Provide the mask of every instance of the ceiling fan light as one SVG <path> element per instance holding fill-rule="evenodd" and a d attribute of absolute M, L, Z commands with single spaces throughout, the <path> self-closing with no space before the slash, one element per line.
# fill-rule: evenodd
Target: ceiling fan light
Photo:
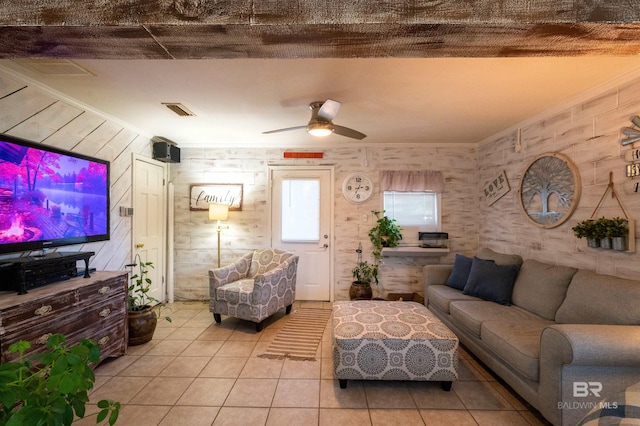
<path fill-rule="evenodd" d="M 333 127 L 330 123 L 322 124 L 317 123 L 315 124 L 311 124 L 307 126 L 307 131 L 310 135 L 320 137 L 325 137 L 333 133 Z"/>

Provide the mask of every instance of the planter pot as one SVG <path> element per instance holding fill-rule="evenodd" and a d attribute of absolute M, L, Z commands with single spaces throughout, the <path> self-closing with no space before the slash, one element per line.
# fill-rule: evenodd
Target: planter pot
<path fill-rule="evenodd" d="M 600 247 L 604 249 L 611 249 L 612 247 L 612 243 L 611 238 L 605 237 L 600 240 Z"/>
<path fill-rule="evenodd" d="M 129 345 L 133 346 L 143 344 L 149 342 L 153 337 L 157 323 L 157 319 L 155 313 L 150 309 L 139 311 L 128 311 L 128 321 L 129 335 L 128 339 Z"/>
<path fill-rule="evenodd" d="M 368 283 L 352 282 L 352 284 L 349 291 L 349 295 L 351 300 L 358 299 L 372 299 L 373 294 L 372 293 L 372 289 L 370 284 Z"/>
<path fill-rule="evenodd" d="M 587 239 L 587 246 L 591 248 L 596 248 L 600 247 L 600 241 L 599 239 L 591 238 L 589 239 Z"/>
<path fill-rule="evenodd" d="M 619 237 L 613 237 L 612 240 L 612 246 L 613 250 L 624 251 L 626 250 L 626 243 L 624 235 Z"/>

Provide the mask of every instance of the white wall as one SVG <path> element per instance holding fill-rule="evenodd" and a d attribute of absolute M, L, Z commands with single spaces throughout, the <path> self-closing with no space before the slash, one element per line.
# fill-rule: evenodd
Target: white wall
<path fill-rule="evenodd" d="M 482 245 L 546 262 L 577 266 L 623 277 L 637 278 L 640 269 L 639 254 L 613 252 L 586 248 L 586 242 L 574 238 L 571 228 L 578 221 L 590 216 L 607 185 L 609 172 L 613 170 L 615 186 L 629 215 L 639 221 L 640 196 L 624 194 L 620 185 L 629 181 L 624 175 L 624 151 L 631 148 L 620 146 L 620 128 L 630 125 L 629 117 L 640 112 L 640 80 L 636 79 L 594 92 L 589 97 L 522 123 L 522 151 L 515 152 L 516 128 L 472 146 L 411 146 L 399 144 L 366 147 L 368 165 L 364 165 L 364 149 L 358 145 L 336 148 L 309 148 L 324 153 L 323 160 L 283 160 L 282 149 L 256 148 L 182 148 L 182 163 L 171 166 L 171 177 L 175 185 L 175 290 L 177 299 L 208 299 L 207 270 L 217 262 L 215 225 L 209 222 L 204 211 L 189 212 L 189 185 L 197 183 L 244 183 L 243 211 L 230 213 L 230 229 L 223 231 L 222 263 L 229 262 L 252 249 L 268 245 L 267 224 L 267 175 L 269 165 L 333 164 L 335 168 L 335 299 L 346 299 L 359 241 L 370 254 L 370 245 L 367 234 L 373 222 L 363 224 L 360 217 L 382 207 L 379 196 L 360 206 L 351 205 L 341 195 L 341 181 L 352 171 L 366 172 L 378 183 L 378 171 L 384 169 L 429 169 L 443 171 L 446 192 L 443 197 L 443 231 L 449 232 L 453 251 L 472 254 Z M 91 266 L 101 269 L 121 270 L 131 257 L 131 219 L 119 217 L 118 206 L 131 206 L 131 152 L 150 156 L 150 143 L 148 139 L 120 123 L 0 71 L 0 132 L 91 155 L 111 161 L 111 241 L 86 245 L 77 249 L 96 251 Z M 557 228 L 541 229 L 526 219 L 517 202 L 517 190 L 526 166 L 537 156 L 549 152 L 560 152 L 574 160 L 581 174 L 582 194 L 578 208 L 569 220 Z M 421 267 L 428 259 L 389 258 L 381 271 L 381 292 L 422 292 Z M 486 206 L 480 192 L 485 183 L 506 170 L 512 190 L 491 207 Z M 598 215 L 618 216 L 622 214 L 609 198 Z M 454 255 L 448 255 L 442 262 L 451 262 Z"/>
<path fill-rule="evenodd" d="M 626 195 L 622 187 L 631 181 L 625 174 L 624 152 L 632 148 L 621 146 L 621 128 L 631 126 L 630 117 L 640 113 L 640 79 L 636 79 L 591 92 L 589 96 L 531 120 L 521 128 L 522 152 L 515 151 L 517 135 L 516 129 L 488 139 L 479 144 L 479 180 L 480 187 L 504 170 L 512 188 L 508 194 L 489 208 L 481 201 L 479 215 L 480 243 L 496 250 L 518 254 L 541 261 L 578 267 L 627 278 L 638 278 L 640 271 L 640 253 L 629 253 L 587 248 L 585 240 L 576 239 L 571 229 L 577 222 L 590 217 L 606 189 L 609 181 L 609 173 L 613 172 L 614 186 L 628 215 L 640 223 L 640 195 Z M 581 177 L 582 192 L 577 209 L 567 221 L 556 228 L 542 229 L 529 222 L 520 208 L 517 197 L 520 180 L 528 164 L 541 154 L 557 152 L 568 156 L 576 165 Z M 603 201 L 603 208 L 598 210 L 596 217 L 616 217 L 624 214 L 609 194 Z"/>
<path fill-rule="evenodd" d="M 110 241 L 73 246 L 74 251 L 93 251 L 97 254 L 91 258 L 90 266 L 100 270 L 125 270 L 124 265 L 131 262 L 131 218 L 119 217 L 119 206 L 132 206 L 132 200 L 132 152 L 150 157 L 150 140 L 104 116 L 66 100 L 50 92 L 29 84 L 7 73 L 0 71 L 0 132 L 25 139 L 111 161 L 110 177 L 111 187 L 111 237 Z"/>
<path fill-rule="evenodd" d="M 217 237 L 215 223 L 209 222 L 206 211 L 189 211 L 189 188 L 191 184 L 212 183 L 242 183 L 244 187 L 243 211 L 230 213 L 228 224 L 230 228 L 222 233 L 222 264 L 228 263 L 251 250 L 269 245 L 268 225 L 269 203 L 267 197 L 268 165 L 305 165 L 328 164 L 335 166 L 335 192 L 333 196 L 335 204 L 335 300 L 348 299 L 348 290 L 352 280 L 351 271 L 357 260 L 356 249 L 360 241 L 365 251 L 365 259 L 371 254 L 371 245 L 367 234 L 374 223 L 370 210 L 381 210 L 381 198 L 377 195 L 362 205 L 353 205 L 344 199 L 341 192 L 342 181 L 350 172 L 359 171 L 367 173 L 377 185 L 379 179 L 378 172 L 383 169 L 414 170 L 422 169 L 441 170 L 445 180 L 443 231 L 450 233 L 454 251 L 474 251 L 477 247 L 478 237 L 476 216 L 478 200 L 476 192 L 476 150 L 473 146 L 463 145 L 450 147 L 434 146 L 419 147 L 396 144 L 388 146 L 370 146 L 365 149 L 368 165 L 364 166 L 365 148 L 353 147 L 309 149 L 325 153 L 323 160 L 283 160 L 283 153 L 287 149 L 248 148 L 237 149 L 191 148 L 181 150 L 181 163 L 171 167 L 172 180 L 176 186 L 175 251 L 175 294 L 177 299 L 208 299 L 208 270 L 217 264 Z M 389 292 L 423 292 L 422 267 L 426 262 L 439 261 L 422 258 L 387 258 L 381 270 L 379 294 L 385 295 Z M 330 143 L 343 144 L 346 140 L 336 135 Z M 369 215 L 369 222 L 365 224 L 361 219 L 363 214 Z"/>

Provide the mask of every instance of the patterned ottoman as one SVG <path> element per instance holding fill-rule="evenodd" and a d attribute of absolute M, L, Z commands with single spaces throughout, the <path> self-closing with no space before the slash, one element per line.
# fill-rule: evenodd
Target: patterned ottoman
<path fill-rule="evenodd" d="M 341 388 L 346 388 L 348 379 L 365 380 L 390 380 L 441 381 L 444 391 L 450 390 L 452 382 L 458 378 L 458 338 L 423 305 L 415 302 L 395 301 L 354 301 L 335 302 L 333 306 L 333 356 L 335 377 L 339 379 Z"/>

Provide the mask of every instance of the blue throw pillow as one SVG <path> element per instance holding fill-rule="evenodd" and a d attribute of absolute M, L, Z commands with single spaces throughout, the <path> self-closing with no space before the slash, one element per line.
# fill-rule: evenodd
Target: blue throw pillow
<path fill-rule="evenodd" d="M 512 293 L 515 281 L 519 268 L 517 265 L 498 265 L 492 260 L 485 260 L 474 257 L 472 260 L 472 265 L 466 285 L 463 290 L 463 294 L 469 295 L 477 297 L 504 305 L 511 305 L 511 301 Z"/>
<path fill-rule="evenodd" d="M 463 290 L 466 284 L 471 270 L 472 264 L 473 259 L 456 253 L 452 271 L 446 283 L 446 285 L 459 290 Z"/>

